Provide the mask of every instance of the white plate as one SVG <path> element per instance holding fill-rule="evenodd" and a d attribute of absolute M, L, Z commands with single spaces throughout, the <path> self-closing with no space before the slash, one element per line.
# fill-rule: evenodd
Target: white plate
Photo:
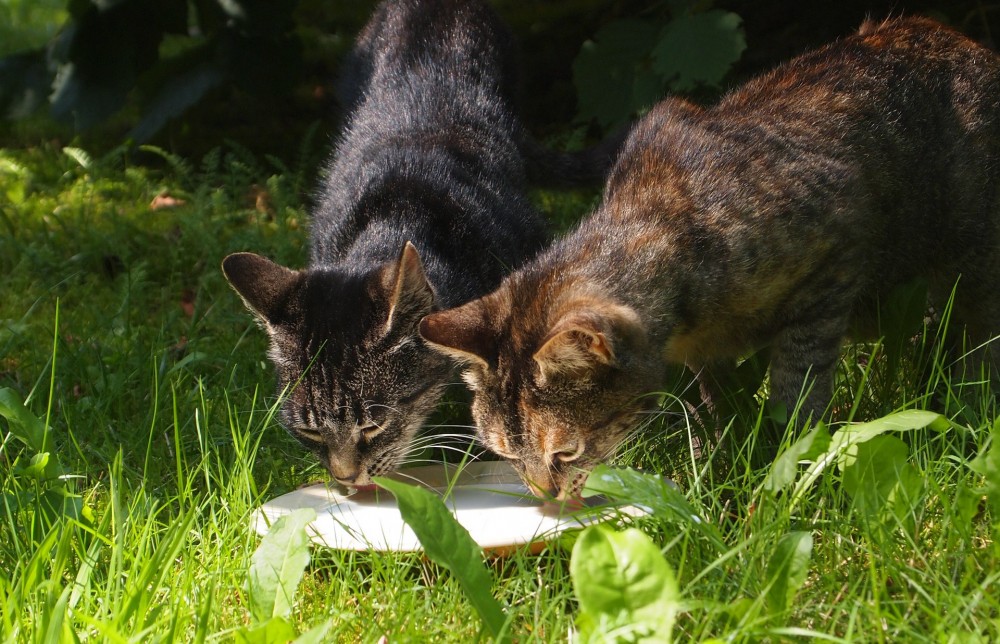
<path fill-rule="evenodd" d="M 559 515 L 533 498 L 507 462 L 471 462 L 459 471 L 459 466 L 444 464 L 407 469 L 390 477 L 412 484 L 419 483 L 440 493 L 458 521 L 481 547 L 501 555 L 512 547 L 535 543 L 536 549 L 566 529 L 583 526 L 601 519 L 603 513 L 592 511 Z M 253 527 L 259 534 L 265 534 L 274 520 L 299 508 L 311 507 L 318 516 L 307 528 L 313 543 L 344 550 L 417 551 L 421 549 L 418 539 L 402 519 L 393 494 L 381 489 L 345 495 L 335 488 L 320 483 L 290 492 L 265 503 L 253 516 Z M 636 508 L 618 508 L 615 512 L 622 514 L 641 514 Z"/>

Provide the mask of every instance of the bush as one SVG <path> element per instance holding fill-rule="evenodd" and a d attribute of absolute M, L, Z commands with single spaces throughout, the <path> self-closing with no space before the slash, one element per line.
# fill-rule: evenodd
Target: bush
<path fill-rule="evenodd" d="M 659 100 L 667 92 L 687 93 L 704 88 L 717 88 L 746 48 L 741 19 L 737 14 L 711 8 L 711 2 L 692 0 L 668 0 L 649 18 L 623 18 L 607 24 L 584 44 L 574 64 L 574 80 L 578 93 L 579 121 L 596 120 L 603 128 L 621 125 Z"/>
<path fill-rule="evenodd" d="M 12 55 L 0 61 L 0 115 L 14 119 L 46 107 L 52 116 L 81 130 L 101 122 L 120 110 L 134 91 L 142 114 L 127 136 L 140 143 L 149 139 L 170 119 L 183 113 L 218 87 L 233 86 L 256 96 L 274 96 L 291 88 L 301 61 L 301 47 L 292 30 L 296 1 L 238 0 L 67 0 L 68 21 L 47 46 Z"/>

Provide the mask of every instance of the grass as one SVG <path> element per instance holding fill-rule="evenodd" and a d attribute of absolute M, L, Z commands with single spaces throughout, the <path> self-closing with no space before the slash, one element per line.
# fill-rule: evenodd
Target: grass
<path fill-rule="evenodd" d="M 249 514 L 264 500 L 322 476 L 317 464 L 273 421 L 273 378 L 264 356 L 266 341 L 220 275 L 219 262 L 230 251 L 253 249 L 295 266 L 304 262 L 307 174 L 275 159 L 259 159 L 233 146 L 193 161 L 147 150 L 140 166 L 133 152 L 119 150 L 94 160 L 81 150 L 44 147 L 0 152 L 0 387 L 14 391 L 46 432 L 42 450 L 24 445 L 17 421 L 0 420 L 0 630 L 4 641 L 231 641 L 251 622 L 246 579 L 259 539 L 247 529 Z M 676 574 L 683 602 L 673 634 L 679 640 L 994 641 L 1000 636 L 999 453 L 973 460 L 1000 440 L 995 405 L 986 385 L 946 370 L 934 332 L 927 329 L 915 342 L 858 345 L 845 352 L 836 402 L 838 417 L 869 421 L 901 408 L 933 409 L 953 421 L 949 428 L 892 432 L 857 448 L 842 470 L 831 466 L 798 496 L 762 488 L 773 467 L 756 444 L 767 419 L 754 404 L 729 427 L 732 440 L 700 457 L 691 454 L 685 407 L 668 397 L 663 410 L 622 454 L 623 462 L 670 474 L 702 524 L 666 510 L 638 522 Z M 298 633 L 329 619 L 332 641 L 467 641 L 486 635 L 455 577 L 420 556 L 315 550 L 291 615 Z M 496 580 L 493 593 L 510 616 L 510 630 L 518 641 L 562 641 L 573 631 L 578 605 L 569 570 L 575 535 L 568 535 L 538 555 L 519 554 L 489 563 Z M 801 582 L 776 595 L 776 553 L 786 535 L 808 533 L 813 541 Z M 561 226 L 588 210 L 591 196 L 541 193 L 536 201 Z M 459 405 L 440 422 L 467 423 Z M 787 436 L 775 452 L 787 449 L 795 437 Z"/>

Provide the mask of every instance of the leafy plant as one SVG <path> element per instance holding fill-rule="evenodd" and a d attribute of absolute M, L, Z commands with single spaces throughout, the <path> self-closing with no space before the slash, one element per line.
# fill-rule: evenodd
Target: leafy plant
<path fill-rule="evenodd" d="M 827 430 L 822 423 L 806 433 L 777 457 L 762 486 L 763 490 L 774 494 L 794 484 L 792 495 L 793 507 L 802 496 L 816 481 L 829 464 L 837 464 L 842 470 L 854 466 L 860 445 L 890 431 L 901 432 L 928 427 L 941 432 L 952 426 L 942 415 L 931 412 L 918 410 L 905 410 L 865 423 L 850 424 L 838 430 L 830 437 L 822 436 Z M 805 471 L 799 474 L 798 463 L 807 463 Z M 896 476 L 879 469 L 879 476 Z"/>
<path fill-rule="evenodd" d="M 710 8 L 712 3 L 693 0 L 670 0 L 654 19 L 620 19 L 607 24 L 583 45 L 573 65 L 573 75 L 578 97 L 578 119 L 582 121 L 594 120 L 605 128 L 622 124 L 649 107 L 669 91 L 683 93 L 703 88 L 717 88 L 746 48 L 741 19 L 736 14 Z"/>
<path fill-rule="evenodd" d="M 668 517 L 678 525 L 684 526 L 703 537 L 717 555 L 727 549 L 724 540 L 718 529 L 705 518 L 704 511 L 698 509 L 672 484 L 660 476 L 622 467 L 612 468 L 605 465 L 597 465 L 589 476 L 584 489 L 584 496 L 600 495 L 623 504 L 635 505 L 659 516 Z"/>
<path fill-rule="evenodd" d="M 1000 419 L 996 419 L 993 424 L 991 430 L 989 447 L 984 448 L 976 458 L 968 464 L 971 469 L 982 476 L 984 484 L 979 492 L 986 496 L 992 515 L 992 520 L 995 532 L 1000 533 Z"/>
<path fill-rule="evenodd" d="M 45 106 L 53 116 L 82 129 L 95 125 L 121 110 L 131 93 L 137 92 L 143 115 L 128 136 L 137 142 L 146 141 L 171 119 L 177 117 L 218 87 L 231 86 L 262 98 L 289 89 L 295 70 L 301 68 L 298 42 L 292 32 L 292 13 L 297 2 L 264 2 L 256 0 L 66 0 L 69 20 L 47 46 L 15 54 L 0 60 L 0 116 L 7 118 L 23 116 Z"/>
<path fill-rule="evenodd" d="M 618 532 L 602 524 L 585 528 L 574 545 L 570 566 L 570 573 L 580 608 L 576 621 L 583 641 L 669 642 L 677 613 L 680 609 L 680 593 L 674 573 L 658 548 L 647 535 L 634 527 Z"/>

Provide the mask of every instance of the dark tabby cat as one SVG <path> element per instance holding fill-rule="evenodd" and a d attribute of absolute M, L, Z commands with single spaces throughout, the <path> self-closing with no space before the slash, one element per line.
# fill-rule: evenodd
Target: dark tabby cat
<path fill-rule="evenodd" d="M 686 364 L 701 373 L 731 369 L 736 359 L 759 346 L 770 345 L 770 394 L 790 406 L 804 393 L 803 413 L 821 414 L 828 405 L 839 348 L 851 323 L 872 316 L 876 299 L 897 285 L 922 277 L 930 283 L 932 295 L 945 299 L 961 274 L 954 313 L 977 343 L 989 340 L 1000 327 L 1000 67 L 997 56 L 954 31 L 925 19 L 899 19 L 863 27 L 859 34 L 800 57 L 751 82 L 707 110 L 672 98 L 657 105 L 633 130 L 611 174 L 601 206 L 579 228 L 506 280 L 496 292 L 453 310 L 430 315 L 421 322 L 421 335 L 445 353 L 472 365 L 465 376 L 476 393 L 473 409 L 483 444 L 512 461 L 537 494 L 567 497 L 579 491 L 588 469 L 610 455 L 662 382 L 666 362 Z"/>
<path fill-rule="evenodd" d="M 360 36 L 344 77 L 349 116 L 328 171 L 312 223 L 310 267 L 301 271 L 290 270 L 255 254 L 237 253 L 222 262 L 225 275 L 269 333 L 280 389 L 288 392 L 280 416 L 286 428 L 318 456 L 339 483 L 357 487 L 371 484 L 371 477 L 392 471 L 405 454 L 413 436 L 438 401 L 451 372 L 447 359 L 426 347 L 417 334 L 418 320 L 436 308 L 454 306 L 495 289 L 504 275 L 537 252 L 544 241 L 543 225 L 523 193 L 525 170 L 519 147 L 526 138 L 512 108 L 511 38 L 487 3 L 475 0 L 400 0 L 381 3 Z"/>

